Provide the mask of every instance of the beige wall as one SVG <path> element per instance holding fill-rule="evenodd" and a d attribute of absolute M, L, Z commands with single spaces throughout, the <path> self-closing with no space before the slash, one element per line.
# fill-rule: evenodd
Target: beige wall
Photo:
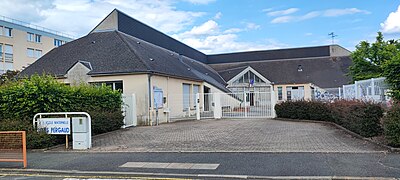
<path fill-rule="evenodd" d="M 27 41 L 27 32 L 16 29 L 12 29 L 12 37 L 0 36 L 0 44 L 6 45 L 4 44 L 12 45 L 13 47 L 13 58 L 14 62 L 13 65 L 15 70 L 21 70 L 24 66 L 28 66 L 28 64 L 32 64 L 36 59 L 37 58 L 28 57 L 27 54 L 27 48 L 29 48 L 37 50 L 42 50 L 42 55 L 43 55 L 55 47 L 54 44 L 54 38 L 46 37 L 48 36 L 41 36 L 41 41 L 40 43 L 32 42 Z M 4 48 L 3 46 L 3 50 L 4 52 Z"/>
<path fill-rule="evenodd" d="M 275 97 L 278 103 L 279 102 L 287 100 L 287 93 L 286 89 L 288 86 L 295 87 L 304 86 L 304 99 L 306 100 L 310 100 L 312 99 L 311 94 L 311 87 L 315 87 L 310 83 L 306 83 L 308 84 L 275 84 L 274 87 Z M 278 87 L 282 87 L 282 100 L 278 100 Z"/>

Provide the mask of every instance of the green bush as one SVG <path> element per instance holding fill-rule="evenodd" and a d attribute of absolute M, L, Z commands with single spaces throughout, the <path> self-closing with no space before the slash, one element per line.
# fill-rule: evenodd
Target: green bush
<path fill-rule="evenodd" d="M 400 147 L 400 105 L 398 104 L 396 105 L 395 105 L 388 111 L 386 116 L 385 117 L 383 122 L 384 126 L 384 130 L 385 136 L 389 143 L 389 145 L 391 145 L 396 147 Z"/>
<path fill-rule="evenodd" d="M 8 119 L 17 120 L 16 122 L 23 122 L 27 121 L 30 126 L 32 126 L 31 122 L 34 115 L 38 113 L 51 112 L 75 112 L 80 111 L 87 112 L 91 115 L 94 126 L 92 130 L 93 134 L 97 134 L 106 132 L 120 128 L 123 123 L 123 118 L 121 110 L 122 100 L 122 94 L 118 91 L 114 91 L 110 88 L 106 86 L 99 86 L 97 87 L 83 84 L 78 86 L 69 86 L 57 81 L 54 77 L 43 75 L 44 76 L 35 75 L 27 78 L 14 82 L 8 82 L 0 87 L 0 122 L 7 120 L 5 123 L 9 124 Z M 56 138 L 45 139 L 49 137 L 41 134 L 32 134 L 33 139 L 29 139 L 36 144 L 42 144 L 44 145 L 56 143 Z M 4 130 L 12 130 L 11 126 L 7 126 Z M 41 147 L 36 145 L 30 147 Z M 49 143 L 42 143 L 47 141 Z M 24 126 L 23 128 L 29 128 Z"/>
<path fill-rule="evenodd" d="M 93 110 L 95 111 L 91 111 L 87 112 L 91 115 L 92 121 L 92 134 L 94 135 L 112 131 L 120 129 L 123 124 L 123 120 L 124 118 L 121 110 L 117 111 L 109 111 Z"/>
<path fill-rule="evenodd" d="M 276 105 L 275 108 L 277 116 L 281 118 L 304 119 L 333 122 L 342 126 L 364 137 L 373 137 L 381 134 L 382 132 L 380 121 L 383 115 L 383 109 L 380 104 L 358 101 L 348 101 L 342 100 L 331 103 L 316 101 L 287 101 Z"/>

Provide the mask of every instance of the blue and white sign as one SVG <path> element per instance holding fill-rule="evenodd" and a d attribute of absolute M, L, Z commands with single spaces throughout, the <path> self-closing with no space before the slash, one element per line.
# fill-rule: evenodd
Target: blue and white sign
<path fill-rule="evenodd" d="M 70 122 L 70 118 L 40 118 L 38 124 L 38 129 L 46 130 L 44 131 L 48 134 L 63 135 L 67 135 L 71 133 Z"/>
<path fill-rule="evenodd" d="M 163 108 L 163 91 L 162 89 L 155 86 L 153 86 L 154 102 L 155 109 L 156 108 Z"/>

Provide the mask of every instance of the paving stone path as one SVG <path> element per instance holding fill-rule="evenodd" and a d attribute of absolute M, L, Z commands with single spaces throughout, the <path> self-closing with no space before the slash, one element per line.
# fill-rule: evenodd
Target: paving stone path
<path fill-rule="evenodd" d="M 150 126 L 135 127 L 116 131 L 105 135 L 95 136 L 93 139 L 93 148 L 89 151 L 96 151 L 159 152 L 181 151 L 222 152 L 226 151 L 249 152 L 358 152 L 369 152 L 384 151 L 385 149 L 360 139 L 353 137 L 345 132 L 331 125 L 319 123 L 299 122 L 295 122 L 266 119 L 242 119 L 238 120 L 207 120 L 178 122 L 149 127 Z"/>

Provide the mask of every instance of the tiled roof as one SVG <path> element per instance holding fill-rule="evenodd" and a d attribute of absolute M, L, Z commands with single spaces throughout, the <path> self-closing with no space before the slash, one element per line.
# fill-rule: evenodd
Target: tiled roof
<path fill-rule="evenodd" d="M 262 61 L 240 62 L 234 63 L 212 64 L 210 66 L 217 70 L 222 77 L 227 81 L 234 77 L 239 71 L 244 69 L 243 67 L 250 66 L 269 80 L 275 84 L 289 84 L 312 83 L 322 88 L 328 88 L 339 87 L 350 82 L 351 78 L 345 75 L 348 73 L 348 68 L 351 64 L 351 59 L 347 56 L 342 57 L 327 57 L 309 58 L 286 60 L 266 60 Z M 302 71 L 298 70 L 300 64 Z"/>
<path fill-rule="evenodd" d="M 118 31 L 110 31 L 108 32 L 99 32 L 93 33 L 54 49 L 21 72 L 22 76 L 27 75 L 31 75 L 35 73 L 44 73 L 53 74 L 59 76 L 63 76 L 67 73 L 68 69 L 74 65 L 78 61 L 82 61 L 89 62 L 92 68 L 88 75 L 124 74 L 133 73 L 153 73 L 199 81 L 205 81 L 224 91 L 228 91 L 225 87 L 225 81 L 220 77 L 216 71 L 204 64 L 155 45 Z"/>

